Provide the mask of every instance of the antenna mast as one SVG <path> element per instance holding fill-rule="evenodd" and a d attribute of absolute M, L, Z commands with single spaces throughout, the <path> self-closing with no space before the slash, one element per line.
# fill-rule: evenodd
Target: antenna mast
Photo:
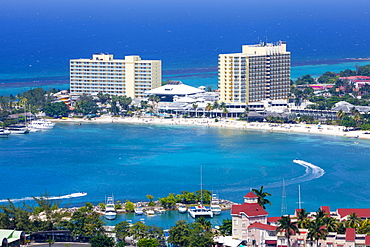
<path fill-rule="evenodd" d="M 284 215 L 286 212 L 286 194 L 285 185 L 285 181 L 283 178 L 282 185 L 282 202 L 281 211 L 281 215 Z"/>

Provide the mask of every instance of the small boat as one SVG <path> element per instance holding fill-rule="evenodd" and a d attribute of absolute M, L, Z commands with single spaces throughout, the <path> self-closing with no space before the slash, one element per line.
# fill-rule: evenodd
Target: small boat
<path fill-rule="evenodd" d="M 8 137 L 11 133 L 9 130 L 0 129 L 0 137 Z"/>
<path fill-rule="evenodd" d="M 29 128 L 36 129 L 44 130 L 48 129 L 52 129 L 54 127 L 55 123 L 53 123 L 49 120 L 45 119 L 40 119 L 32 121 L 31 122 L 28 126 Z"/>
<path fill-rule="evenodd" d="M 26 126 L 22 125 L 15 125 L 13 126 L 8 126 L 8 128 L 7 128 L 11 133 L 12 134 L 28 134 L 30 132 L 28 128 Z"/>
<path fill-rule="evenodd" d="M 217 196 L 217 194 L 212 194 L 212 198 L 210 206 L 211 210 L 212 211 L 214 215 L 220 215 L 221 213 L 221 208 L 219 204 L 219 200 Z"/>
<path fill-rule="evenodd" d="M 149 216 L 154 216 L 155 214 L 154 210 L 147 210 L 146 209 L 145 214 Z"/>
<path fill-rule="evenodd" d="M 183 205 L 180 205 L 178 208 L 178 212 L 182 214 L 187 212 L 187 207 Z"/>
<path fill-rule="evenodd" d="M 164 209 L 155 209 L 155 212 L 158 214 L 165 214 L 166 212 L 166 210 Z"/>
<path fill-rule="evenodd" d="M 114 200 L 113 196 L 106 198 L 105 209 L 105 218 L 108 220 L 113 220 L 115 219 L 117 214 L 115 209 Z"/>
<path fill-rule="evenodd" d="M 207 206 L 199 205 L 201 206 L 191 207 L 190 207 L 188 211 L 190 216 L 193 218 L 200 217 L 213 217 L 213 213 L 210 207 L 205 207 Z"/>
<path fill-rule="evenodd" d="M 135 211 L 135 215 L 143 215 L 144 213 L 142 209 L 143 208 L 135 208 L 134 211 Z"/>

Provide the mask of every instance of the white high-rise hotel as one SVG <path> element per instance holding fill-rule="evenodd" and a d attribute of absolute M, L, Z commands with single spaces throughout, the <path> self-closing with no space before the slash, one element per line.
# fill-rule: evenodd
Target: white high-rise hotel
<path fill-rule="evenodd" d="M 269 43 L 262 43 L 255 45 L 242 45 L 242 53 L 224 54 L 219 54 L 219 80 L 218 85 L 220 93 L 220 101 L 227 103 L 234 103 L 247 104 L 251 102 L 255 102 L 267 99 L 275 100 L 276 99 L 287 99 L 290 85 L 290 52 L 286 51 L 286 42 L 279 42 L 275 44 Z"/>
<path fill-rule="evenodd" d="M 144 92 L 161 86 L 162 76 L 160 60 L 143 60 L 138 56 L 125 56 L 125 59 L 113 59 L 113 55 L 109 54 L 94 54 L 91 59 L 74 59 L 70 60 L 70 90 L 72 94 L 88 94 L 101 92 L 113 95 L 125 95 L 134 98 L 145 97 Z"/>

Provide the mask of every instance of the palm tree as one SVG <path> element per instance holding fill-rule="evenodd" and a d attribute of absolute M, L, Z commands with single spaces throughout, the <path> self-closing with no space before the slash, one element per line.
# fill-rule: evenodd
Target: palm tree
<path fill-rule="evenodd" d="M 317 247 L 319 246 L 318 243 L 320 239 L 321 239 L 325 240 L 327 235 L 327 230 L 324 226 L 324 221 L 320 218 L 318 217 L 314 219 L 316 220 L 311 221 L 308 227 L 308 231 L 307 238 L 311 240 L 311 241 L 315 240 L 316 241 L 316 245 Z"/>
<path fill-rule="evenodd" d="M 357 233 L 360 234 L 369 234 L 370 232 L 370 220 L 368 219 L 363 220 L 360 224 L 360 225 L 357 230 Z"/>
<path fill-rule="evenodd" d="M 335 218 L 331 217 L 324 217 L 323 220 L 325 226 L 327 231 L 330 232 L 337 232 L 338 227 L 339 223 Z"/>
<path fill-rule="evenodd" d="M 192 105 L 192 106 L 195 110 L 195 114 L 197 118 L 197 112 L 198 104 L 194 102 Z"/>
<path fill-rule="evenodd" d="M 341 108 L 337 113 L 336 115 L 339 120 L 342 120 L 345 114 L 343 110 Z"/>
<path fill-rule="evenodd" d="M 357 215 L 356 213 L 352 213 L 347 217 L 347 221 L 345 222 L 346 228 L 356 228 L 356 229 L 360 226 L 361 220 Z"/>
<path fill-rule="evenodd" d="M 258 199 L 258 204 L 265 209 L 266 209 L 265 204 L 273 205 L 272 204 L 269 200 L 265 199 L 266 196 L 273 196 L 269 193 L 265 192 L 263 192 L 263 186 L 261 186 L 259 190 L 255 189 L 252 189 L 253 192 L 257 195 Z"/>
<path fill-rule="evenodd" d="M 226 107 L 224 108 L 223 109 L 222 113 L 225 114 L 225 118 L 227 115 L 228 111 Z"/>
<path fill-rule="evenodd" d="M 304 209 L 300 209 L 297 214 L 297 224 L 299 227 L 300 228 L 307 228 L 308 224 L 309 226 L 310 220 L 306 217 L 308 217 L 309 213 Z"/>
<path fill-rule="evenodd" d="M 290 215 L 286 216 L 282 216 L 278 221 L 279 226 L 277 227 L 276 232 L 276 233 L 280 232 L 284 232 L 284 234 L 287 239 L 288 243 L 288 247 L 290 247 L 290 236 L 298 233 L 299 235 L 299 230 L 295 222 L 291 222 L 291 220 Z"/>
<path fill-rule="evenodd" d="M 213 111 L 213 105 L 211 103 L 207 103 L 206 108 L 205 106 L 205 110 L 209 112 L 209 114 L 212 109 Z"/>

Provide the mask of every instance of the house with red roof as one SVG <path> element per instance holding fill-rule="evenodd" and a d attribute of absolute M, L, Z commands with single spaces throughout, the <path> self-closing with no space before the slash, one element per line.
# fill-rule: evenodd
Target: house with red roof
<path fill-rule="evenodd" d="M 240 240 L 244 242 L 248 245 L 261 246 L 276 246 L 276 240 L 277 240 L 275 232 L 277 226 L 269 225 L 268 222 L 268 214 L 266 210 L 258 204 L 258 197 L 252 192 L 250 192 L 244 196 L 244 203 L 239 205 L 233 205 L 231 210 L 232 222 L 232 237 Z"/>

